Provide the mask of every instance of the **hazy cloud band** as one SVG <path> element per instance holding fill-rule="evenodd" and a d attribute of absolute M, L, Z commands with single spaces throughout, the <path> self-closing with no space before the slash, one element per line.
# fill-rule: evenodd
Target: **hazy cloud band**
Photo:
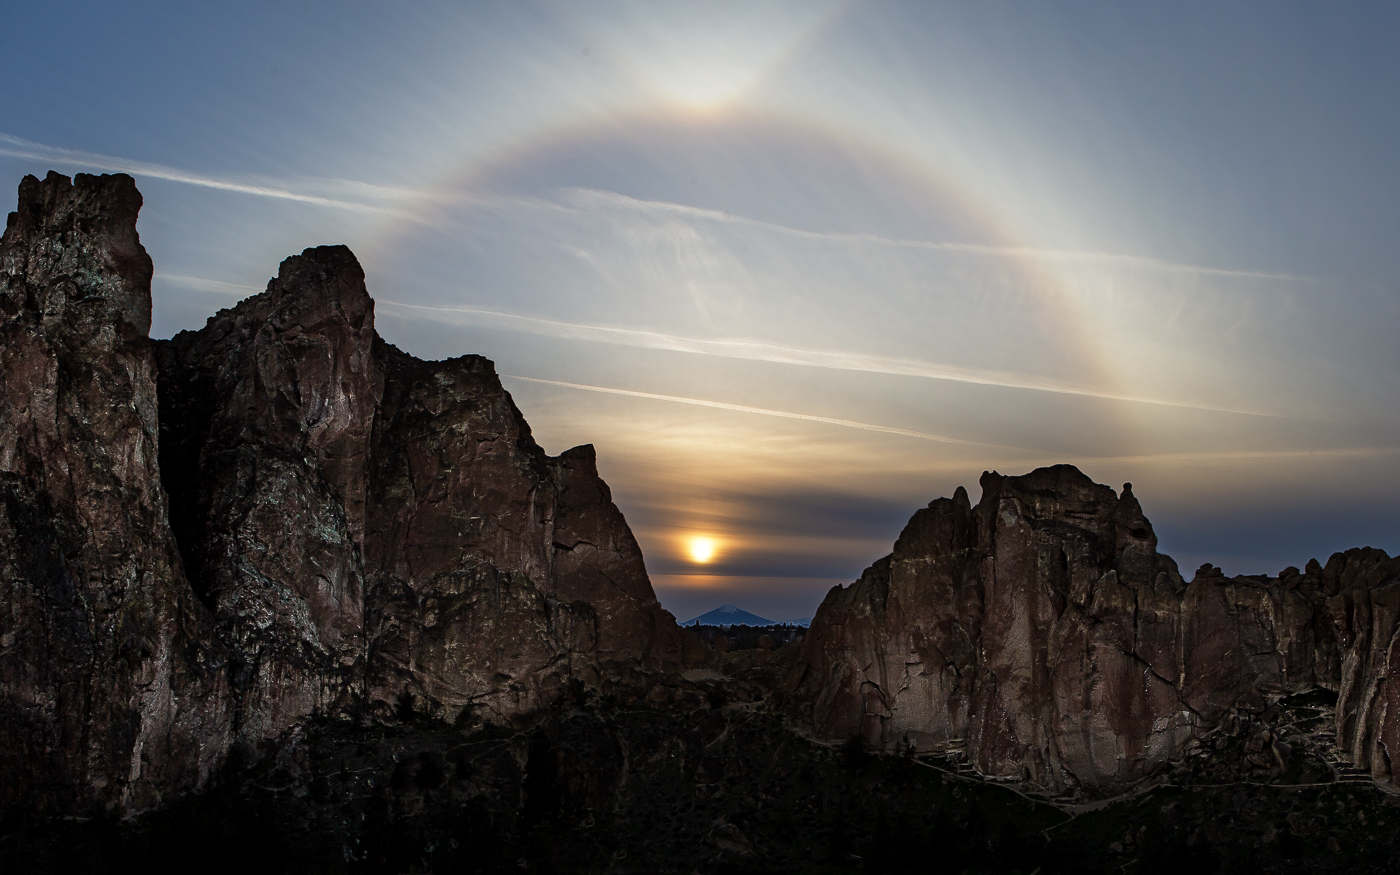
<path fill-rule="evenodd" d="M 1037 382 L 1017 375 L 955 368 L 916 360 L 848 352 L 803 349 L 750 340 L 705 340 L 640 329 L 632 329 L 571 323 L 466 306 L 454 307 L 419 305 L 380 299 L 379 304 L 404 310 L 471 316 L 476 323 L 526 333 L 627 346 L 793 365 L 904 376 L 1141 404 L 1241 415 L 1281 418 L 1278 414 L 1108 393 L 1085 388 Z"/>
<path fill-rule="evenodd" d="M 924 250 L 971 253 L 1004 258 L 1027 258 L 1110 262 L 1136 265 L 1165 271 L 1225 277 L 1297 282 L 1316 281 L 1316 277 L 1264 271 L 1222 268 L 1184 263 L 1146 256 L 1119 253 L 966 243 L 927 241 L 858 233 L 810 231 L 721 211 L 670 202 L 637 199 L 614 192 L 594 189 L 572 188 L 578 201 L 604 202 L 610 205 L 625 205 L 634 209 L 678 215 L 775 231 L 792 236 L 825 241 L 845 241 Z"/>
<path fill-rule="evenodd" d="M 11 157 L 114 172 L 122 172 L 213 189 L 305 203 L 359 212 L 392 214 L 407 218 L 408 214 L 398 209 L 295 191 L 284 187 L 261 185 L 216 178 L 157 164 L 45 145 L 0 133 L 0 155 Z M 368 194 L 397 197 L 406 196 L 409 192 L 345 180 L 333 180 L 332 185 L 356 189 Z"/>
<path fill-rule="evenodd" d="M 825 417 L 730 403 L 644 392 L 503 374 L 504 378 L 580 390 L 699 406 L 717 409 L 828 424 L 867 431 L 891 434 L 950 444 L 1023 450 L 1024 448 L 961 439 L 904 429 L 836 418 Z"/>
<path fill-rule="evenodd" d="M 968 440 L 863 422 L 708 400 L 506 374 L 502 378 L 579 390 L 698 406 L 731 411 L 828 424 L 860 430 L 897 435 L 950 444 L 1007 449 L 1033 453 L 1037 451 L 1022 447 Z M 1164 462 L 1251 461 L 1315 458 L 1369 458 L 1400 454 L 1400 447 L 1360 447 L 1344 448 L 1186 452 L 1130 455 L 1088 456 L 1070 456 L 1079 461 L 1106 461 L 1143 463 Z"/>

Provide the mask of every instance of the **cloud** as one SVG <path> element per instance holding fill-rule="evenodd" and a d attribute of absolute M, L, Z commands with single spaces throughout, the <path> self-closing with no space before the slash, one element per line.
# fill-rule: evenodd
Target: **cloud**
<path fill-rule="evenodd" d="M 406 219 L 414 218 L 406 211 L 383 205 L 320 195 L 294 189 L 291 183 L 276 181 L 259 184 L 251 182 L 218 178 L 164 165 L 47 145 L 0 133 L 0 155 L 61 165 L 113 172 L 121 172 L 212 189 L 299 202 L 349 211 L 387 214 Z M 330 188 L 358 194 L 365 198 L 388 199 L 409 197 L 413 194 L 410 190 L 381 186 L 349 180 L 319 179 L 302 181 L 302 188 Z"/>
<path fill-rule="evenodd" d="M 720 518 L 736 529 L 763 536 L 784 535 L 870 539 L 891 543 L 916 510 L 924 505 L 930 496 L 909 500 L 883 495 L 870 495 L 858 490 L 815 488 L 807 484 L 790 484 L 762 492 L 734 490 L 719 490 L 702 503 L 692 501 L 671 510 L 671 515 L 678 517 L 698 510 Z"/>
<path fill-rule="evenodd" d="M 1000 257 L 1116 263 L 1151 268 L 1163 271 L 1224 277 L 1300 282 L 1318 281 L 1316 277 L 1255 270 L 1234 269 L 1184 263 L 1158 258 L 1132 254 L 957 242 L 922 241 L 870 234 L 806 230 L 747 217 L 729 212 L 669 202 L 634 198 L 614 192 L 577 188 L 568 192 L 576 202 L 625 206 L 709 221 L 759 228 L 811 240 L 879 245 L 920 250 L 969 253 Z"/>
<path fill-rule="evenodd" d="M 1331 448 L 1309 448 L 1274 450 L 1214 451 L 1198 451 L 1134 455 L 1100 456 L 1070 456 L 1071 460 L 1085 462 L 1167 463 L 1276 461 L 1339 458 L 1369 459 L 1400 455 L 1400 447 L 1388 446 L 1373 447 Z"/>
<path fill-rule="evenodd" d="M 1020 392 L 1109 402 L 1121 418 L 1153 414 L 1133 407 L 1288 420 L 1350 419 L 1380 405 L 1336 391 L 1335 383 L 1356 373 L 1351 361 L 1372 353 L 1378 345 L 1354 332 L 1340 351 L 1327 350 L 1337 281 L 1110 253 L 909 239 L 868 234 L 804 230 L 734 212 L 635 198 L 596 188 L 566 188 L 530 196 L 463 192 L 438 198 L 436 218 L 377 250 L 366 266 L 395 279 L 395 291 L 382 312 L 416 320 L 799 367 L 869 373 L 1013 390 L 1001 400 L 1014 404 L 1027 400 Z"/>
<path fill-rule="evenodd" d="M 898 435 L 943 443 L 971 446 L 995 447 L 1003 449 L 1023 449 L 1003 445 L 958 439 L 940 435 L 856 421 L 797 413 L 745 405 L 668 395 L 504 374 L 504 378 L 587 391 L 691 405 L 754 414 L 835 425 L 860 430 Z"/>
<path fill-rule="evenodd" d="M 263 289 L 255 287 L 194 276 L 163 273 L 156 273 L 153 279 L 160 280 L 173 285 L 204 291 L 233 295 L 242 298 L 261 293 Z"/>
<path fill-rule="evenodd" d="M 719 340 L 693 338 L 656 331 L 574 323 L 517 314 L 473 306 L 431 306 L 381 299 L 377 303 L 411 316 L 416 312 L 469 317 L 476 323 L 520 332 L 627 346 L 802 366 L 912 377 L 1126 402 L 1250 416 L 1281 417 L 1266 411 L 1229 408 L 1103 392 L 1081 387 L 1038 382 L 1019 375 L 943 365 L 911 359 L 840 351 L 806 349 L 747 339 Z"/>

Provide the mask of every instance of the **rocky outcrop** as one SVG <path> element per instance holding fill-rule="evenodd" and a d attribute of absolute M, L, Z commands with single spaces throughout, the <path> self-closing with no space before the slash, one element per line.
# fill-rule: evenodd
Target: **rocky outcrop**
<path fill-rule="evenodd" d="M 266 290 L 169 341 L 149 341 L 151 265 L 134 229 L 141 198 L 129 176 L 26 178 L 0 247 L 0 491 L 0 570 L 6 606 L 0 617 L 0 800 L 6 809 L 76 813 L 104 807 L 131 813 L 202 784 L 234 743 L 272 738 L 312 715 L 404 716 L 409 710 L 504 724 L 528 718 L 577 686 L 607 687 L 682 664 L 685 636 L 655 600 L 636 542 L 597 473 L 591 446 L 545 456 L 486 359 L 419 362 L 378 338 L 362 269 L 345 247 L 314 248 L 286 260 Z"/>
<path fill-rule="evenodd" d="M 1325 569 L 1313 562 L 1305 573 L 1290 567 L 1279 578 L 1225 576 L 1205 565 L 1188 584 L 1170 558 L 1156 552 L 1156 538 L 1128 484 L 1119 495 L 1064 464 L 1017 477 L 984 474 L 981 501 L 973 508 L 964 489 L 915 513 L 889 556 L 872 565 L 854 585 L 833 589 L 815 617 L 797 667 L 788 679 L 794 713 L 832 740 L 860 736 L 878 748 L 962 752 L 982 774 L 1019 779 L 1052 791 L 1103 794 L 1146 777 L 1181 755 L 1188 742 L 1212 731 L 1231 708 L 1262 711 L 1268 700 L 1316 689 L 1341 691 L 1337 720 L 1340 751 L 1384 781 L 1395 781 L 1388 759 L 1400 719 L 1387 682 L 1400 629 L 1392 602 L 1400 591 L 1400 562 L 1375 549 L 1336 554 Z"/>
<path fill-rule="evenodd" d="M 157 462 L 157 393 L 149 330 L 152 265 L 134 230 L 141 199 L 130 177 L 80 175 L 73 181 L 52 172 L 44 181 L 26 176 L 0 245 L 0 587 L 0 803 L 69 812 L 114 805 L 129 810 L 153 805 L 166 793 L 200 785 L 227 745 L 226 691 L 208 614 L 193 600 L 169 526 Z"/>
<path fill-rule="evenodd" d="M 478 709 L 496 721 L 536 710 L 554 701 L 570 678 L 592 685 L 632 672 L 676 668 L 683 661 L 683 634 L 655 599 L 638 546 L 597 472 L 592 446 L 577 447 L 551 459 L 534 443 L 528 426 L 487 360 L 473 355 L 429 364 L 380 342 L 375 355 L 385 374 L 385 391 L 374 431 L 366 556 L 370 590 L 368 599 L 370 670 L 366 696 L 379 706 L 401 704 L 456 720 L 464 709 Z"/>
<path fill-rule="evenodd" d="M 172 498 L 172 516 L 192 582 L 214 614 L 229 653 L 237 735 L 244 738 L 268 738 L 312 714 L 336 713 L 361 704 L 384 717 L 419 710 L 453 721 L 464 715 L 506 723 L 551 705 L 570 679 L 593 686 L 626 673 L 678 667 L 683 634 L 655 599 L 636 543 L 595 469 L 592 447 L 578 447 L 552 459 L 540 449 L 488 360 L 473 355 L 441 362 L 421 362 L 377 338 L 362 268 L 345 247 L 319 247 L 286 260 L 266 291 L 212 317 L 204 328 L 160 343 L 162 474 Z"/>
<path fill-rule="evenodd" d="M 356 258 L 344 247 L 328 247 L 285 260 L 267 291 L 213 317 L 204 328 L 158 344 L 161 406 L 161 475 L 171 499 L 173 527 L 194 589 L 216 617 L 221 641 L 229 651 L 229 680 L 235 693 L 234 724 L 239 735 L 256 739 L 278 733 L 307 714 L 343 708 L 354 700 L 365 671 L 363 544 L 370 438 L 383 379 L 373 355 L 373 308 Z"/>
<path fill-rule="evenodd" d="M 1333 555 L 1323 569 L 1314 561 L 1300 574 L 1296 568 L 1287 569 L 1282 576 L 1287 583 L 1315 582 L 1327 596 L 1326 609 L 1337 633 L 1339 661 L 1335 687 L 1339 694 L 1336 716 L 1338 745 L 1358 769 L 1368 772 L 1377 782 L 1400 788 L 1400 557 L 1392 558 L 1379 549 L 1360 548 Z"/>

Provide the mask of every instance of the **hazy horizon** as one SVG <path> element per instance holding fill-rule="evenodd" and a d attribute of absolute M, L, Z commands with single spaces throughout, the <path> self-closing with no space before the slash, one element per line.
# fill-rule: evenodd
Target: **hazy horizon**
<path fill-rule="evenodd" d="M 964 485 L 975 503 L 983 470 L 1014 474 L 1065 461 L 1117 489 L 1130 481 L 1167 552 L 1187 574 L 1208 560 L 1231 574 L 1271 573 L 1357 545 L 1400 551 L 1400 169 L 1396 165 L 1400 57 L 1389 44 L 1400 20 L 1394 4 L 1183 3 L 1157 7 L 1083 3 L 339 4 L 264 2 L 229 8 L 162 4 L 55 3 L 12 10 L 0 39 L 0 180 L 16 186 L 24 173 L 129 171 L 146 197 L 138 229 L 155 262 L 153 336 L 167 337 L 262 289 L 282 258 L 315 244 L 347 243 L 365 266 L 381 335 L 418 357 L 488 356 L 548 453 L 594 443 L 601 473 L 637 535 L 662 604 L 683 620 L 728 602 L 774 620 L 810 616 L 825 593 L 887 553 L 913 510 Z"/>

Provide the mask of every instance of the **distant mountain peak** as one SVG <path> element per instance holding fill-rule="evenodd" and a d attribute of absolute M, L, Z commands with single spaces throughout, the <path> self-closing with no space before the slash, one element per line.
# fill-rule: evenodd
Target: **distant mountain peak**
<path fill-rule="evenodd" d="M 731 626 L 739 625 L 758 626 L 776 625 L 776 621 L 770 620 L 751 613 L 733 604 L 726 604 L 693 618 L 681 624 L 685 626 L 696 625 Z"/>

